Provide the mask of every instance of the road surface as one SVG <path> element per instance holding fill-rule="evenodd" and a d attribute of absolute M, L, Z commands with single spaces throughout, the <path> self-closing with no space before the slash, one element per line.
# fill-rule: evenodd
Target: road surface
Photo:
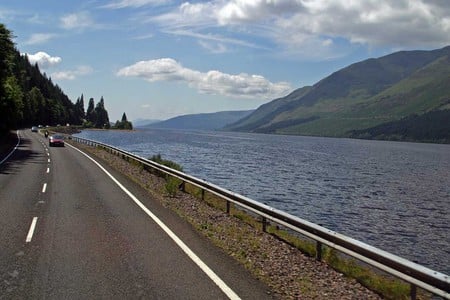
<path fill-rule="evenodd" d="M 20 144 L 7 160 L 0 164 L 0 299 L 240 299 L 271 299 L 267 286 L 251 277 L 249 273 L 232 259 L 213 246 L 187 223 L 152 199 L 139 187 L 125 177 L 106 166 L 102 166 L 71 146 L 50 148 L 42 135 L 26 130 L 19 132 Z"/>

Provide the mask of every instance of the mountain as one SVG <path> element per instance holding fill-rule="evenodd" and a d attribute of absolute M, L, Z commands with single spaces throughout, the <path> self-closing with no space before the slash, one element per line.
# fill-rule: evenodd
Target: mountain
<path fill-rule="evenodd" d="M 145 127 L 156 128 L 183 129 L 206 130 L 218 130 L 229 124 L 233 123 L 245 117 L 254 111 L 253 109 L 248 111 L 228 111 L 212 113 L 193 114 L 178 116 L 170 119 L 145 126 Z"/>
<path fill-rule="evenodd" d="M 141 118 L 133 120 L 134 127 L 144 127 L 148 125 L 155 124 L 153 123 L 161 122 L 161 120 L 149 119 L 142 119 Z"/>
<path fill-rule="evenodd" d="M 397 121 L 409 116 L 415 115 L 419 116 L 430 111 L 446 109 L 450 108 L 450 46 L 444 48 L 430 51 L 401 51 L 376 59 L 372 58 L 353 64 L 334 73 L 311 86 L 303 87 L 282 98 L 277 99 L 261 106 L 254 112 L 241 120 L 226 127 L 225 130 L 271 133 L 343 137 L 352 135 L 357 130 L 368 129 L 385 123 Z"/>

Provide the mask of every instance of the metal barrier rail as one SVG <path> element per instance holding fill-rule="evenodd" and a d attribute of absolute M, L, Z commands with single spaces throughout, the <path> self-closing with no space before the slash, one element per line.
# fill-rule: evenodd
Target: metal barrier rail
<path fill-rule="evenodd" d="M 416 287 L 419 287 L 433 294 L 450 300 L 450 277 L 443 273 L 438 272 L 390 253 L 313 223 L 302 219 L 222 188 L 206 181 L 169 168 L 165 166 L 110 145 L 78 137 L 71 137 L 74 141 L 92 146 L 101 147 L 124 158 L 131 159 L 157 170 L 182 180 L 183 184 L 187 182 L 200 188 L 203 196 L 205 191 L 216 195 L 227 201 L 227 212 L 230 213 L 230 203 L 233 203 L 262 217 L 263 229 L 265 231 L 267 219 L 277 223 L 316 241 L 316 258 L 320 261 L 322 245 L 326 245 L 382 270 L 411 284 L 411 299 L 416 299 Z"/>

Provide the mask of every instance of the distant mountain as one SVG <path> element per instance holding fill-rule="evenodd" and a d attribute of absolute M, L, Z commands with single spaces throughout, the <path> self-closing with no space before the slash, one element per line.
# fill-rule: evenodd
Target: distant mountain
<path fill-rule="evenodd" d="M 228 111 L 212 113 L 193 114 L 178 116 L 170 119 L 145 126 L 145 127 L 158 128 L 183 129 L 206 130 L 218 130 L 229 124 L 233 123 L 251 114 L 255 110 L 250 110 L 246 111 Z"/>
<path fill-rule="evenodd" d="M 132 122 L 135 128 L 136 127 L 144 127 L 151 124 L 159 122 L 161 122 L 161 120 L 151 119 L 137 119 L 133 121 Z"/>
<path fill-rule="evenodd" d="M 430 51 L 402 51 L 376 59 L 370 59 L 351 65 L 332 74 L 312 86 L 302 87 L 283 98 L 277 99 L 261 106 L 253 113 L 233 124 L 226 126 L 226 130 L 287 134 L 326 136 L 350 136 L 357 130 L 368 129 L 384 123 L 393 122 L 412 115 L 419 116 L 430 111 L 446 109 L 450 108 L 450 46 L 441 49 Z"/>

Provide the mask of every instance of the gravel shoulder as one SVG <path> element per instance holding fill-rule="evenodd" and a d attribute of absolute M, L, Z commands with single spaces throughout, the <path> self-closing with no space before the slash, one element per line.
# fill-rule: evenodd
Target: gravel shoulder
<path fill-rule="evenodd" d="M 189 194 L 180 192 L 174 197 L 170 197 L 165 191 L 165 180 L 146 171 L 142 168 L 100 149 L 74 143 L 72 144 L 96 156 L 130 178 L 141 186 L 151 195 L 160 201 L 162 205 L 169 207 L 203 234 L 215 245 L 234 258 L 252 273 L 255 277 L 264 282 L 271 288 L 275 297 L 281 299 L 381 299 L 379 295 L 369 290 L 353 279 L 349 278 L 329 267 L 326 263 L 317 261 L 312 257 L 305 255 L 296 248 L 261 230 L 253 227 L 237 218 L 210 206 L 205 202 Z"/>

